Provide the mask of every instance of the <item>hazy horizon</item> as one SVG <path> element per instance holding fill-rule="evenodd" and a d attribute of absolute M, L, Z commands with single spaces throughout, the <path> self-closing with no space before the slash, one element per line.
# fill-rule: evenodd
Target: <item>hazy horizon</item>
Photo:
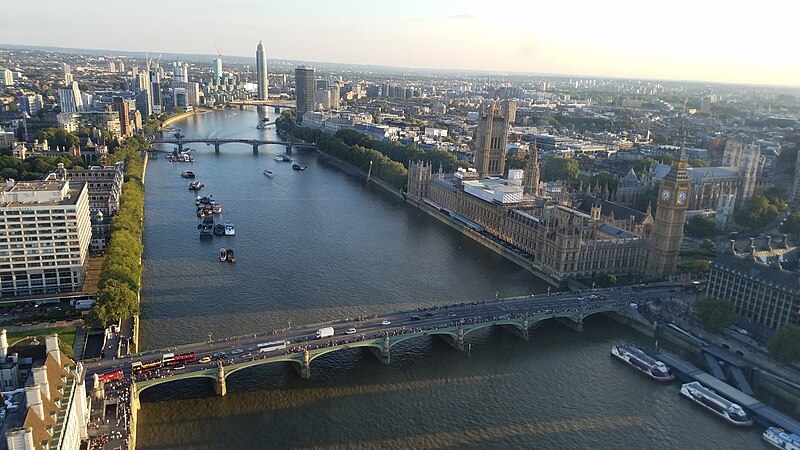
<path fill-rule="evenodd" d="M 117 51 L 214 55 L 217 46 L 224 57 L 254 57 L 257 42 L 263 39 L 269 59 L 423 69 L 588 77 L 624 78 L 792 86 L 800 85 L 800 61 L 791 57 L 792 19 L 800 7 L 767 0 L 756 10 L 718 7 L 681 0 L 663 6 L 624 0 L 611 5 L 580 1 L 564 5 L 519 3 L 510 0 L 426 2 L 411 0 L 389 7 L 359 0 L 338 3 L 336 7 L 313 1 L 298 5 L 240 0 L 221 7 L 211 0 L 160 2 L 144 0 L 134 9 L 121 4 L 103 4 L 101 8 L 87 0 L 75 0 L 68 9 L 52 0 L 43 0 L 35 8 L 19 3 L 4 6 L 9 18 L 3 40 L 6 44 Z M 58 11 L 53 18 L 45 12 Z"/>

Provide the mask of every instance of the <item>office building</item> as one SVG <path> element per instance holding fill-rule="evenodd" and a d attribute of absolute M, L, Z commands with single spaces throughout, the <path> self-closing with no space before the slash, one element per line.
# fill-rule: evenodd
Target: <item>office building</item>
<path fill-rule="evenodd" d="M 14 86 L 13 73 L 12 71 L 8 69 L 4 69 L 3 71 L 3 75 L 4 85 L 7 86 Z"/>
<path fill-rule="evenodd" d="M 25 94 L 17 97 L 17 101 L 21 110 L 26 112 L 31 116 L 35 116 L 39 114 L 43 107 L 43 99 L 41 94 Z"/>
<path fill-rule="evenodd" d="M 62 165 L 58 172 L 41 181 L 14 182 L 10 178 L 0 190 L 0 223 L 5 231 L 0 237 L 0 297 L 5 297 L 50 294 L 75 291 L 83 286 L 85 267 L 91 236 L 88 187 L 86 183 L 69 183 Z"/>
<path fill-rule="evenodd" d="M 58 335 L 46 335 L 45 340 L 45 360 L 40 364 L 34 365 L 31 371 L 33 384 L 24 388 L 24 393 L 20 394 L 20 404 L 24 404 L 24 410 L 5 420 L 19 421 L 5 433 L 7 449 L 12 450 L 29 450 L 42 449 L 77 450 L 85 447 L 82 442 L 88 439 L 88 419 L 89 415 L 85 385 L 85 369 L 82 363 L 76 363 L 59 350 Z M 5 330 L 1 330 L 2 336 L 5 336 Z"/>
<path fill-rule="evenodd" d="M 63 66 L 64 84 L 67 85 L 71 85 L 73 81 L 73 77 L 71 73 L 71 68 L 69 64 L 64 63 Z"/>
<path fill-rule="evenodd" d="M 127 137 L 132 136 L 133 132 L 130 119 L 130 107 L 128 102 L 121 97 L 116 96 L 112 98 L 111 109 L 119 113 L 120 135 L 122 137 Z"/>
<path fill-rule="evenodd" d="M 486 108 L 481 106 L 478 113 L 479 121 L 475 136 L 475 165 L 480 177 L 485 178 L 505 175 L 506 150 L 507 138 L 509 127 L 509 113 L 508 109 L 501 110 L 500 106 L 495 103 Z"/>
<path fill-rule="evenodd" d="M 76 183 L 84 183 L 88 184 L 89 206 L 89 212 L 91 220 L 91 251 L 101 251 L 105 249 L 110 232 L 110 219 L 119 208 L 124 179 L 123 163 L 120 162 L 112 166 L 105 167 L 93 166 L 85 170 L 68 170 L 67 176 L 70 181 Z"/>
<path fill-rule="evenodd" d="M 770 236 L 757 246 L 752 238 L 749 246 L 744 249 L 736 249 L 734 241 L 726 254 L 720 255 L 711 264 L 708 278 L 707 295 L 714 298 L 725 299 L 733 302 L 735 314 L 775 330 L 788 323 L 800 326 L 800 264 L 800 248 L 788 246 L 785 235 L 782 243 L 773 244 Z"/>
<path fill-rule="evenodd" d="M 297 120 L 301 122 L 305 112 L 312 112 L 316 110 L 315 105 L 315 71 L 313 67 L 305 66 L 300 66 L 295 69 L 296 93 L 296 106 Z"/>
<path fill-rule="evenodd" d="M 73 81 L 70 86 L 59 88 L 59 104 L 62 113 L 71 113 L 78 112 L 83 110 L 83 99 L 77 82 Z"/>
<path fill-rule="evenodd" d="M 184 83 L 188 82 L 188 67 L 185 63 L 179 62 L 175 62 L 173 69 L 173 76 L 172 83 Z"/>
<path fill-rule="evenodd" d="M 219 84 L 222 77 L 222 58 L 213 58 L 213 75 L 212 84 Z"/>
<path fill-rule="evenodd" d="M 268 100 L 268 82 L 267 61 L 264 46 L 260 40 L 256 52 L 257 98 L 259 100 Z"/>

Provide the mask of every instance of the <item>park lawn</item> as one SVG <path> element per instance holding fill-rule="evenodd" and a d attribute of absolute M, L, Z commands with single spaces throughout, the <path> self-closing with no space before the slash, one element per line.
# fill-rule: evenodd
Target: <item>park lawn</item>
<path fill-rule="evenodd" d="M 44 336 L 50 334 L 58 334 L 59 340 L 60 348 L 68 357 L 73 358 L 74 354 L 74 343 L 77 332 L 77 327 L 65 327 L 61 328 L 48 328 L 36 330 L 7 333 L 9 345 L 12 346 L 23 343 L 29 344 L 33 337 L 42 337 L 38 340 L 40 344 L 44 345 Z"/>

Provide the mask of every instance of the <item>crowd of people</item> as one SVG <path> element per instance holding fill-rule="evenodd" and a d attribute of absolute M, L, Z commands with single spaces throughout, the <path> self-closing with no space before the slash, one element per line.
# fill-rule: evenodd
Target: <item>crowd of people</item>
<path fill-rule="evenodd" d="M 89 423 L 90 434 L 89 443 L 89 449 L 106 449 L 110 442 L 118 440 L 124 441 L 124 443 L 115 443 L 114 448 L 118 447 L 124 449 L 129 448 L 130 442 L 130 429 L 131 405 L 130 401 L 131 385 L 129 377 L 120 380 L 104 383 L 104 399 L 100 415 Z M 114 417 L 106 417 L 107 412 L 105 405 L 116 400 L 116 413 Z M 102 429 L 107 432 L 93 434 L 91 429 L 98 430 Z"/>

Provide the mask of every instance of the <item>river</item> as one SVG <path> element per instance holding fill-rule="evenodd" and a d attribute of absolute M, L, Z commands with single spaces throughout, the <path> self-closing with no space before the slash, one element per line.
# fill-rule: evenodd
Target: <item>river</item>
<path fill-rule="evenodd" d="M 311 362 L 311 380 L 301 380 L 287 363 L 242 370 L 228 378 L 228 396 L 217 398 L 207 381 L 195 380 L 167 384 L 143 392 L 137 439 L 139 449 L 328 448 L 761 448 L 759 431 L 734 429 L 678 396 L 679 384 L 655 384 L 608 356 L 612 344 L 628 341 L 647 343 L 642 336 L 604 318 L 589 318 L 582 334 L 555 323 L 545 323 L 525 342 L 501 330 L 487 330 L 469 335 L 470 351 L 460 353 L 438 338 L 411 340 L 393 348 L 391 365 L 384 365 L 362 349 L 332 353 Z M 285 150 L 282 146 L 264 145 L 256 155 L 247 144 L 224 144 L 216 156 L 213 146 L 193 144 L 196 163 L 169 163 L 162 157 L 150 161 L 146 181 L 144 260 L 140 345 L 145 349 L 277 329 L 314 322 L 441 303 L 545 292 L 548 286 L 533 275 L 372 184 L 345 173 L 312 150 L 295 151 L 294 159 L 309 168 L 299 173 L 273 157 Z M 256 130 L 260 119 L 278 115 L 270 110 L 219 110 L 174 123 L 188 137 L 276 139 L 274 129 Z M 235 223 L 236 236 L 199 239 L 193 194 L 179 172 L 190 168 L 205 185 L 200 194 L 212 194 L 223 206 L 222 219 Z M 220 263 L 217 256 L 220 247 L 235 249 L 236 264 Z M 265 168 L 274 171 L 273 179 L 262 175 Z"/>

